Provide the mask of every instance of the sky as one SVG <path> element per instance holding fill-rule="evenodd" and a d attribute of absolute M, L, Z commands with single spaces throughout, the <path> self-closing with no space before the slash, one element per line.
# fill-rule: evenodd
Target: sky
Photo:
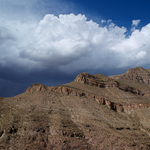
<path fill-rule="evenodd" d="M 73 81 L 78 74 L 82 72 L 87 72 L 91 74 L 95 74 L 100 73 L 108 76 L 110 75 L 121 74 L 134 67 L 141 66 L 146 69 L 150 69 L 150 20 L 149 16 L 150 12 L 149 8 L 150 4 L 150 0 L 66 0 L 26 0 L 22 1 L 18 0 L 0 0 L 0 96 L 7 97 L 14 96 L 25 91 L 25 89 L 34 83 L 41 83 L 48 86 L 55 86 Z"/>

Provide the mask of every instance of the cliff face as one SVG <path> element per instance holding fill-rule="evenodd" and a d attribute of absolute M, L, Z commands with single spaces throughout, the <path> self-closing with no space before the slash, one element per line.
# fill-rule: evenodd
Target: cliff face
<path fill-rule="evenodd" d="M 122 112 L 128 112 L 133 111 L 138 109 L 149 108 L 150 106 L 150 102 L 148 102 L 143 104 L 139 103 L 141 104 L 136 103 L 132 104 L 127 104 L 123 103 L 123 104 L 115 102 L 112 101 L 104 97 L 97 96 L 93 94 L 91 94 L 84 92 L 79 91 L 68 87 L 63 87 L 64 86 L 60 87 L 55 87 L 51 88 L 51 91 L 62 93 L 69 95 L 72 95 L 82 97 L 96 101 L 97 103 L 101 105 L 105 105 L 109 108 L 115 111 Z"/>
<path fill-rule="evenodd" d="M 76 81 L 80 83 L 92 85 L 102 88 L 111 88 L 109 87 L 113 88 L 118 87 L 118 83 L 115 81 L 103 75 L 96 75 L 94 76 L 87 73 L 82 73 L 78 75 L 75 80 Z"/>
<path fill-rule="evenodd" d="M 79 74 L 76 78 L 75 81 L 80 83 L 92 85 L 100 88 L 118 88 L 126 92 L 129 92 L 140 95 L 144 95 L 146 93 L 143 93 L 139 90 L 129 85 L 122 84 L 110 78 L 100 74 L 98 74 L 94 76 L 95 75 L 91 75 L 87 73 L 83 73 Z"/>
<path fill-rule="evenodd" d="M 98 96 L 97 94 L 91 93 L 86 92 L 86 90 L 82 91 L 79 88 L 78 90 L 70 87 L 65 86 L 62 86 L 58 87 L 52 87 L 51 90 L 52 91 L 63 93 L 68 95 L 72 95 L 82 97 L 93 100 L 100 104 L 101 105 L 105 105 L 109 108 L 116 111 L 124 112 L 128 112 L 139 109 L 146 108 L 150 107 L 150 102 L 147 102 L 143 104 L 139 103 L 133 103 L 129 104 L 124 101 L 124 103 L 112 101 L 112 100 L 106 97 Z M 110 91 L 112 87 L 113 88 L 116 89 L 116 88 L 125 92 L 129 92 L 134 94 L 144 96 L 145 93 L 144 93 L 137 89 L 133 87 L 122 84 L 118 83 L 120 82 L 115 81 L 112 79 L 102 75 L 101 74 L 93 76 L 93 75 L 86 73 L 81 73 L 76 77 L 75 81 L 80 83 L 83 84 L 87 84 L 91 86 L 95 86 L 99 88 L 109 88 Z"/>
<path fill-rule="evenodd" d="M 123 75 L 120 75 L 116 78 L 112 77 L 110 78 L 100 74 L 93 75 L 86 73 L 82 73 L 77 76 L 73 82 L 54 87 L 50 87 L 37 83 L 32 85 L 23 93 L 14 97 L 8 98 L 0 98 L 0 150 L 10 149 L 14 149 L 30 150 L 34 149 L 38 150 L 56 150 L 54 149 L 63 150 L 69 149 L 80 150 L 101 150 L 105 149 L 109 150 L 114 149 L 126 149 L 124 150 L 133 149 L 141 149 L 145 150 L 150 148 L 150 104 L 150 84 L 146 82 L 149 76 L 144 68 L 136 68 L 128 71 Z"/>
<path fill-rule="evenodd" d="M 129 104 L 129 100 L 128 99 L 128 103 L 125 101 L 121 102 L 117 101 L 113 101 L 110 97 L 109 99 L 108 96 L 100 96 L 95 93 L 95 94 L 92 92 L 90 93 L 86 91 L 86 87 L 84 90 L 74 88 L 73 86 L 71 87 L 67 85 L 63 85 L 56 87 L 47 87 L 41 84 L 36 83 L 36 84 L 31 85 L 30 87 L 26 89 L 26 92 L 40 92 L 40 91 L 44 92 L 48 90 L 49 91 L 61 93 L 68 95 L 83 97 L 87 99 L 90 99 L 96 102 L 101 105 L 105 105 L 109 108 L 115 111 L 124 112 L 128 112 L 139 109 L 148 108 L 150 107 L 150 102 L 147 101 L 143 103 L 132 103 L 132 100 Z M 131 93 L 137 95 L 144 96 L 145 94 L 146 93 L 142 92 L 136 88 L 133 87 L 129 85 L 125 85 L 118 82 L 110 78 L 100 74 L 94 75 L 93 75 L 86 73 L 81 73 L 75 78 L 75 82 L 78 82 L 79 84 L 83 84 L 91 86 L 91 88 L 94 86 L 101 90 L 101 88 L 105 88 L 110 90 L 112 89 L 116 89 Z M 130 72 L 130 69 L 129 71 L 126 72 Z"/>
<path fill-rule="evenodd" d="M 146 71 L 144 68 L 140 67 L 135 67 L 137 68 L 130 69 L 123 75 L 118 78 L 123 79 L 131 80 L 137 82 L 150 84 L 150 74 L 147 69 Z"/>

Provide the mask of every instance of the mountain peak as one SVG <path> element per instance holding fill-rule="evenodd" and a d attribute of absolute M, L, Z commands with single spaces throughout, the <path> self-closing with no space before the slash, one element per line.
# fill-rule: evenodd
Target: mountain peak
<path fill-rule="evenodd" d="M 148 71 L 141 67 L 135 67 L 137 68 L 129 69 L 124 75 L 120 76 L 120 79 L 126 79 L 131 80 L 136 82 L 145 83 L 149 84 L 150 82 L 150 73 Z"/>
<path fill-rule="evenodd" d="M 112 79 L 120 79 L 131 80 L 135 82 L 145 83 L 150 84 L 150 74 L 149 70 L 145 70 L 144 68 L 140 66 L 141 67 L 138 67 L 132 68 L 126 71 L 125 74 L 110 76 Z"/>
<path fill-rule="evenodd" d="M 139 66 L 141 67 L 137 67 L 129 69 L 126 73 L 148 73 L 148 71 L 146 71 L 143 67 Z"/>

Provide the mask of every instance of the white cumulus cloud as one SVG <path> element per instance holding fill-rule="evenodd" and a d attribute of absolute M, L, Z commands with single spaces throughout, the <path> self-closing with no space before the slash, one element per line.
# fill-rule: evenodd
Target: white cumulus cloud
<path fill-rule="evenodd" d="M 142 20 L 133 20 L 132 22 L 132 26 L 137 26 L 140 22 Z"/>
<path fill-rule="evenodd" d="M 69 14 L 61 14 L 58 16 L 51 14 L 46 14 L 44 18 L 38 21 L 24 22 L 17 20 L 11 20 L 11 21 L 3 19 L 0 20 L 0 65 L 5 67 L 6 66 L 18 66 L 23 68 L 27 70 L 35 68 L 45 68 L 47 69 L 56 68 L 63 71 L 71 70 L 76 71 L 80 69 L 94 69 L 106 67 L 113 68 L 122 67 L 126 67 L 131 65 L 135 66 L 140 63 L 140 65 L 148 64 L 150 55 L 149 51 L 150 47 L 150 24 L 146 25 L 141 30 L 135 29 L 132 33 L 128 38 L 124 35 L 128 30 L 124 27 L 120 27 L 116 25 L 110 20 L 106 21 L 102 20 L 106 25 L 102 27 L 98 24 L 92 20 L 88 21 L 85 15 L 77 14 L 79 15 Z M 139 21 L 133 21 L 133 25 L 137 25 Z"/>

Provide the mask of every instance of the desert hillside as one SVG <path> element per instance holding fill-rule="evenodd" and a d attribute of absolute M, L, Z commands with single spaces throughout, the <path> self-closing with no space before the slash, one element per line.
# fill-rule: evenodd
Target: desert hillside
<path fill-rule="evenodd" d="M 24 93 L 10 98 L 0 98 L 0 150 L 69 150 L 140 150 L 138 149 L 145 150 L 150 149 L 150 75 L 150 71 L 140 67 L 127 70 L 124 74 L 107 77 L 101 74 L 92 75 L 87 73 L 81 73 L 70 83 L 54 87 L 50 87 L 37 83 L 34 84 L 27 88 Z"/>

